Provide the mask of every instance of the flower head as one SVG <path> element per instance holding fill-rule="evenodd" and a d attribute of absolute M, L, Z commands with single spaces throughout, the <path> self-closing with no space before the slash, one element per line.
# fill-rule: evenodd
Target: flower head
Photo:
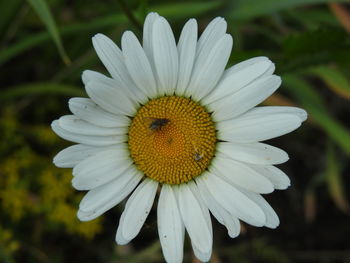
<path fill-rule="evenodd" d="M 270 193 L 275 189 L 286 189 L 290 184 L 290 179 L 274 165 L 288 161 L 288 154 L 281 149 L 259 142 L 288 133 L 299 127 L 306 118 L 306 111 L 293 107 L 256 107 L 276 90 L 281 84 L 281 78 L 273 74 L 275 66 L 267 57 L 256 57 L 240 63 L 225 70 L 232 48 L 232 37 L 226 33 L 227 24 L 223 18 L 217 18 L 212 21 L 197 40 L 197 22 L 192 18 L 185 24 L 177 44 L 168 22 L 156 13 L 150 13 L 147 17 L 144 26 L 142 46 L 133 33 L 128 31 L 122 35 L 122 51 L 106 36 L 99 34 L 93 37 L 93 45 L 99 57 L 107 69 L 111 77 L 92 71 L 84 71 L 82 78 L 89 98 L 72 98 L 69 102 L 69 108 L 73 114 L 62 117 L 52 123 L 52 129 L 64 139 L 78 143 L 61 151 L 54 159 L 56 166 L 73 168 L 73 185 L 76 189 L 89 191 L 79 205 L 78 218 L 83 221 L 92 220 L 116 205 L 130 195 L 120 219 L 116 237 L 117 244 L 126 244 L 138 234 L 152 207 L 158 188 L 160 192 L 157 211 L 159 237 L 166 262 L 181 262 L 183 257 L 184 232 L 188 232 L 196 258 L 207 262 L 211 256 L 213 236 L 210 213 L 228 229 L 229 237 L 236 237 L 240 231 L 240 220 L 255 226 L 278 227 L 279 219 L 275 212 L 260 194 Z"/>

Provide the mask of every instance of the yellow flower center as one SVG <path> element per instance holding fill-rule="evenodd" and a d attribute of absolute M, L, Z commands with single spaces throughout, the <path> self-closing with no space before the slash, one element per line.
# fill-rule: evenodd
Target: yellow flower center
<path fill-rule="evenodd" d="M 215 153 L 216 137 L 215 127 L 210 115 L 202 106 L 190 99 L 176 96 L 167 96 L 151 100 L 145 105 L 140 108 L 132 121 L 129 131 L 129 138 L 128 143 L 131 155 L 137 167 L 147 176 L 161 183 L 174 184 L 186 183 L 202 173 L 208 166 Z"/>

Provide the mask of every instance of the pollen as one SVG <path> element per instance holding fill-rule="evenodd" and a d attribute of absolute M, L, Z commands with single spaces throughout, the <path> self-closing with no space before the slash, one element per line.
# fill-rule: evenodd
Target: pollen
<path fill-rule="evenodd" d="M 128 144 L 131 156 L 138 169 L 142 171 L 146 176 L 161 183 L 172 184 L 178 184 L 185 183 L 202 174 L 204 170 L 208 167 L 215 153 L 216 141 L 216 132 L 214 123 L 206 109 L 196 102 L 190 99 L 176 96 L 167 96 L 151 100 L 140 108 L 134 117 L 129 128 L 128 139 Z"/>

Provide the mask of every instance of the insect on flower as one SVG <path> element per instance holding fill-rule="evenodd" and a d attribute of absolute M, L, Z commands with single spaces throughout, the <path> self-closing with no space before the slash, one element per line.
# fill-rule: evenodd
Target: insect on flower
<path fill-rule="evenodd" d="M 163 118 L 153 118 L 149 117 L 151 118 L 147 118 L 151 120 L 151 123 L 149 125 L 149 129 L 152 131 L 157 131 L 159 130 L 164 126 L 169 123 L 169 119 Z"/>

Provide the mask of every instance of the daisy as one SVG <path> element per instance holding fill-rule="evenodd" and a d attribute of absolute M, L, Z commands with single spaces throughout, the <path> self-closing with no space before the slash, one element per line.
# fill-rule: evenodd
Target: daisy
<path fill-rule="evenodd" d="M 197 40 L 197 21 L 191 18 L 183 28 L 177 45 L 169 23 L 156 13 L 150 13 L 145 19 L 142 45 L 131 31 L 127 31 L 122 35 L 121 49 L 105 36 L 99 33 L 92 38 L 93 45 L 99 57 L 109 73 L 110 77 L 88 70 L 83 72 L 82 78 L 89 98 L 71 98 L 68 105 L 72 113 L 52 122 L 52 129 L 62 138 L 77 143 L 61 151 L 54 159 L 55 166 L 73 168 L 72 184 L 75 189 L 88 191 L 79 205 L 78 218 L 83 221 L 93 220 L 129 196 L 120 219 L 115 241 L 121 245 L 126 244 L 136 237 L 150 212 L 158 190 L 157 220 L 159 237 L 166 262 L 182 262 L 185 229 L 188 233 L 196 258 L 205 262 L 209 260 L 212 252 L 213 234 L 210 213 L 227 228 L 228 235 L 234 239 L 240 232 L 240 220 L 254 226 L 276 228 L 279 224 L 278 216 L 261 195 L 270 193 L 275 189 L 286 189 L 290 184 L 289 178 L 275 166 L 288 160 L 288 154 L 280 149 L 260 142 L 288 133 L 299 127 L 307 115 L 304 110 L 293 107 L 256 107 L 274 92 L 281 85 L 281 78 L 273 74 L 275 66 L 267 57 L 256 57 L 240 63 L 225 70 L 232 48 L 232 36 L 226 33 L 227 24 L 223 18 L 214 18 Z"/>

